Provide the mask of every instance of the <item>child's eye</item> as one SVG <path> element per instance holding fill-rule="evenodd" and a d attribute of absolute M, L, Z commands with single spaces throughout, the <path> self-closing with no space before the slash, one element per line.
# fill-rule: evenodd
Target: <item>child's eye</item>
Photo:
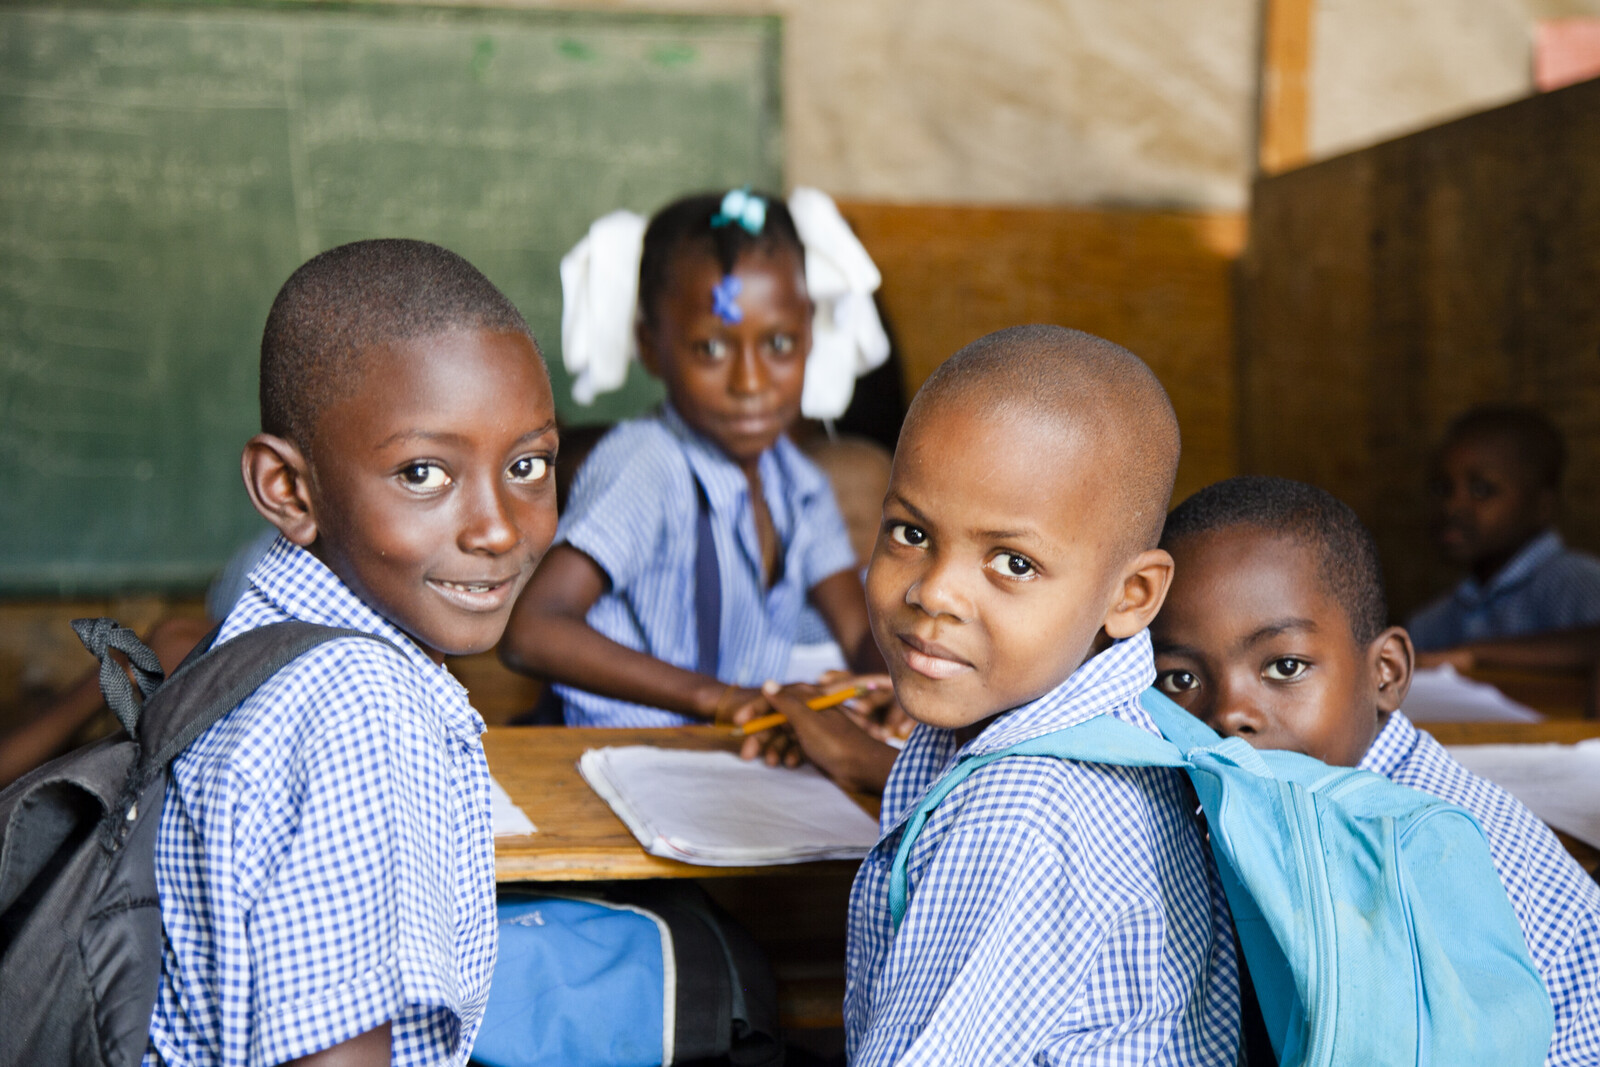
<path fill-rule="evenodd" d="M 993 571 L 1007 577 L 1016 578 L 1030 577 L 1036 573 L 1035 565 L 1025 557 L 1017 553 L 999 552 L 984 565 Z"/>
<path fill-rule="evenodd" d="M 795 340 L 792 335 L 784 334 L 775 334 L 770 341 L 770 347 L 775 354 L 784 355 L 791 354 L 795 348 Z"/>
<path fill-rule="evenodd" d="M 1490 499 L 1497 495 L 1497 487 L 1492 483 L 1479 479 L 1471 479 L 1468 484 L 1468 491 L 1471 498 L 1478 501 Z"/>
<path fill-rule="evenodd" d="M 1156 687 L 1164 693 L 1174 695 L 1190 691 L 1199 688 L 1199 681 L 1193 673 L 1187 670 L 1178 669 L 1159 672 L 1156 679 Z"/>
<path fill-rule="evenodd" d="M 702 355 L 711 360 L 718 361 L 725 359 L 729 353 L 729 345 L 724 340 L 713 338 L 700 343 L 699 348 Z"/>
<path fill-rule="evenodd" d="M 911 547 L 922 547 L 927 541 L 926 532 L 919 528 L 905 523 L 898 522 L 891 524 L 889 531 L 891 539 L 899 544 Z"/>
<path fill-rule="evenodd" d="M 1304 674 L 1309 666 L 1305 661 L 1292 657 L 1283 657 L 1267 663 L 1264 673 L 1271 680 L 1292 680 Z"/>
<path fill-rule="evenodd" d="M 514 481 L 525 482 L 535 482 L 543 479 L 549 471 L 549 462 L 543 457 L 532 456 L 520 458 L 512 463 L 508 472 Z"/>
<path fill-rule="evenodd" d="M 450 483 L 450 477 L 441 465 L 428 462 L 418 462 L 407 465 L 399 473 L 399 477 L 408 488 L 419 491 L 436 490 L 444 487 Z"/>

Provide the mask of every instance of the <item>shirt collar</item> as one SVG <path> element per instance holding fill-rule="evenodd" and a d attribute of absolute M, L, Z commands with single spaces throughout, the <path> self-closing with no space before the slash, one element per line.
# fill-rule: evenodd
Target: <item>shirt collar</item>
<path fill-rule="evenodd" d="M 742 470 L 728 458 L 722 450 L 687 424 L 669 401 L 663 401 L 660 411 L 660 420 L 670 433 L 681 442 L 695 478 L 705 490 L 713 513 L 722 516 L 739 516 L 747 505 L 749 482 Z M 780 435 L 775 444 L 761 455 L 758 462 L 761 479 L 774 522 L 782 539 L 786 541 L 789 533 L 787 509 L 771 505 L 783 501 L 788 485 L 796 482 L 795 471 L 799 450 L 784 435 Z"/>
<path fill-rule="evenodd" d="M 1138 701 L 1139 695 L 1155 681 L 1152 645 L 1147 629 L 1137 634 L 1118 642 L 1086 661 L 1052 692 L 1002 715 L 960 751 L 960 757 L 980 755 L 1020 744 L 1048 733 L 1074 726 L 1102 713 L 1109 713 L 1160 735 L 1153 722 Z"/>
<path fill-rule="evenodd" d="M 332 627 L 357 630 L 388 639 L 431 684 L 443 687 L 451 707 L 460 706 L 471 719 L 458 722 L 453 714 L 446 717 L 451 726 L 475 736 L 483 731 L 483 722 L 468 702 L 466 690 L 450 672 L 433 660 L 415 641 L 358 596 L 315 555 L 280 536 L 250 574 L 249 581 L 272 604 L 292 618 Z"/>
<path fill-rule="evenodd" d="M 1387 777 L 1392 777 L 1411 755 L 1419 738 L 1419 731 L 1402 711 L 1397 710 L 1389 715 L 1387 721 L 1357 766 L 1362 769 Z"/>
<path fill-rule="evenodd" d="M 1477 604 L 1491 599 L 1530 580 L 1536 572 L 1564 549 L 1564 541 L 1556 530 L 1550 529 L 1533 538 L 1484 584 L 1469 576 L 1458 587 L 1457 596 L 1469 604 Z"/>
<path fill-rule="evenodd" d="M 718 514 L 735 513 L 742 507 L 748 491 L 748 482 L 743 473 L 719 448 L 688 425 L 669 402 L 663 402 L 660 417 L 663 424 L 682 445 L 693 475 L 705 491 L 713 511 Z"/>

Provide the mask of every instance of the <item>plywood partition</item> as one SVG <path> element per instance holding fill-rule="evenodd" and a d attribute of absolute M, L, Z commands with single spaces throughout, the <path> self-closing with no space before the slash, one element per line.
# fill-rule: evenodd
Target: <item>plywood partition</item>
<path fill-rule="evenodd" d="M 1235 390 L 1230 272 L 1243 238 L 1243 220 L 1238 214 L 1072 209 L 1024 209 L 906 205 L 851 201 L 840 206 L 885 275 L 882 298 L 903 362 L 908 396 L 950 353 L 987 332 L 1015 324 L 1049 322 L 1084 329 L 1127 346 L 1151 363 L 1173 397 L 1184 434 L 1184 457 L 1178 484 L 1179 496 L 1235 471 Z"/>
<path fill-rule="evenodd" d="M 1475 404 L 1496 400 L 1531 404 L 1546 412 L 1566 432 L 1572 454 L 1565 533 L 1580 546 L 1600 549 L 1600 83 L 1590 81 L 1256 183 L 1251 213 L 1250 241 L 1240 269 L 1241 463 L 1246 471 L 1293 476 L 1321 484 L 1349 502 L 1374 529 L 1385 557 L 1393 605 L 1401 614 L 1453 581 L 1455 575 L 1436 559 L 1426 536 L 1425 463 L 1429 448 L 1455 413 Z"/>

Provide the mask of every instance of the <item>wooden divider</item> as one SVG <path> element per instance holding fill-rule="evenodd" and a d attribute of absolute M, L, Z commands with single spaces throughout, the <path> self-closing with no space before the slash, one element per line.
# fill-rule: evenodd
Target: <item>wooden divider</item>
<path fill-rule="evenodd" d="M 938 363 L 965 344 L 993 330 L 1023 323 L 1048 322 L 1084 329 L 1129 347 L 1149 362 L 1170 392 L 1185 435 L 1178 496 L 1236 471 L 1231 269 L 1243 239 L 1243 218 L 1237 214 L 1164 212 L 1111 209 L 1031 209 L 911 205 L 846 201 L 840 206 L 884 274 L 882 299 L 902 360 L 909 396 Z"/>
<path fill-rule="evenodd" d="M 1452 416 L 1477 403 L 1513 402 L 1535 406 L 1550 416 L 1567 435 L 1572 459 L 1566 486 L 1568 540 L 1592 550 L 1600 546 L 1600 147 L 1600 80 L 1523 101 L 1256 183 L 1249 242 L 1240 270 L 1241 464 L 1245 471 L 1297 477 L 1323 486 L 1349 503 L 1374 530 L 1384 557 L 1393 607 L 1402 616 L 1458 577 L 1434 553 L 1426 532 L 1425 474 L 1428 454 Z"/>

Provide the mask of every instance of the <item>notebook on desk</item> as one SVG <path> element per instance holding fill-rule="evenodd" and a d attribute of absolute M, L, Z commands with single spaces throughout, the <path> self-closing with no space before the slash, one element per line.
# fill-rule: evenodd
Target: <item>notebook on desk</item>
<path fill-rule="evenodd" d="M 761 866 L 830 859 L 860 859 L 870 850 L 878 835 L 877 822 L 815 768 L 774 768 L 722 751 L 698 751 L 636 746 L 590 749 L 579 760 L 579 771 L 650 854 L 705 866 Z"/>

